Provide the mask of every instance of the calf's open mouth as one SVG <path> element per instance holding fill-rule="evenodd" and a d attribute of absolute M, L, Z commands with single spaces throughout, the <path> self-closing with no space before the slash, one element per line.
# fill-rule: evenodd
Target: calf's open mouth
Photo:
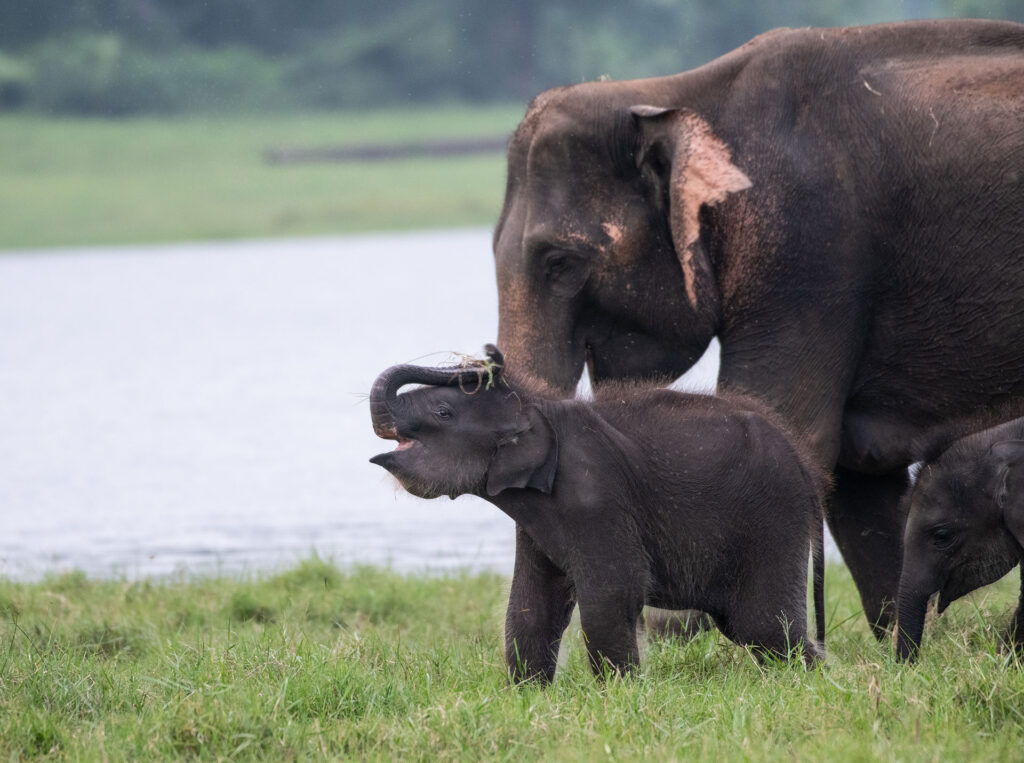
<path fill-rule="evenodd" d="M 382 463 L 387 461 L 389 457 L 395 454 L 409 449 L 419 444 L 417 440 L 399 435 L 396 435 L 385 439 L 394 439 L 397 443 L 395 449 L 379 454 L 370 461 L 374 463 Z"/>

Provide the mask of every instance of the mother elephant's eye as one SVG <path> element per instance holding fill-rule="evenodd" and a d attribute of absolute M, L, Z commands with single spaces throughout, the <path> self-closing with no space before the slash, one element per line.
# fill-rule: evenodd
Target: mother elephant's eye
<path fill-rule="evenodd" d="M 544 267 L 545 279 L 553 291 L 561 296 L 568 297 L 574 296 L 583 286 L 589 276 L 588 259 L 582 255 L 562 250 L 553 250 L 544 256 Z"/>
<path fill-rule="evenodd" d="M 571 266 L 570 256 L 564 253 L 555 253 L 548 256 L 546 260 L 547 274 L 549 278 L 557 278 L 565 273 Z"/>

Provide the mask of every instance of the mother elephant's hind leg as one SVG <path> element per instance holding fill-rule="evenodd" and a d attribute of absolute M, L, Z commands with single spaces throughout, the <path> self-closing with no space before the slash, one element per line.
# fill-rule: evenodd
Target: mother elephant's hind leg
<path fill-rule="evenodd" d="M 897 592 L 901 565 L 903 536 L 906 518 L 899 509 L 900 500 L 908 484 L 906 469 L 883 475 L 868 475 L 837 467 L 835 489 L 828 503 L 827 520 L 829 528 L 858 588 L 865 614 L 877 639 L 885 638 L 894 616 L 893 604 Z"/>
<path fill-rule="evenodd" d="M 648 607 L 644 611 L 642 620 L 646 632 L 650 635 L 666 638 L 677 638 L 683 640 L 690 640 L 702 632 L 715 628 L 714 623 L 709 615 L 697 610 L 681 610 L 677 611 Z"/>
<path fill-rule="evenodd" d="M 1024 562 L 1022 562 L 1020 568 L 1021 586 L 1017 608 L 1009 625 L 1005 637 L 1005 642 L 1020 654 L 1024 654 Z"/>

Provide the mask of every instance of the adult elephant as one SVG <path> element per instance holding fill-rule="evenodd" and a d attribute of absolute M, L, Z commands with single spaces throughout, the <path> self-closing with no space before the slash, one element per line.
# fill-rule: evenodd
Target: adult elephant
<path fill-rule="evenodd" d="M 509 146 L 506 197 L 494 238 L 500 312 L 499 341 L 510 363 L 568 394 L 587 365 L 593 381 L 634 377 L 674 377 L 690 368 L 716 335 L 721 343 L 720 389 L 752 394 L 774 405 L 811 444 L 823 464 L 835 469 L 836 483 L 827 518 L 877 636 L 885 632 L 899 575 L 904 517 L 899 510 L 912 438 L 937 423 L 1024 394 L 1024 24 L 959 20 L 892 24 L 858 28 L 775 30 L 700 68 L 673 76 L 622 82 L 595 82 L 544 92 L 531 103 Z"/>

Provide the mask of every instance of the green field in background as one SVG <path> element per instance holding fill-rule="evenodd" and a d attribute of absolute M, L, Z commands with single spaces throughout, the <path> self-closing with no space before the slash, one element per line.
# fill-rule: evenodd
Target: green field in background
<path fill-rule="evenodd" d="M 650 641 L 637 674 L 601 684 L 591 677 L 577 621 L 566 633 L 564 665 L 552 687 L 510 687 L 505 677 L 501 634 L 508 580 L 496 575 L 406 576 L 371 567 L 342 571 L 316 557 L 273 577 L 96 581 L 74 572 L 30 584 L 0 580 L 0 757 L 86 760 L 223 759 L 318 760 L 691 760 L 868 761 L 1019 760 L 1024 739 L 1024 670 L 1020 661 L 1000 648 L 996 632 L 1008 622 L 1020 581 L 1016 574 L 953 605 L 940 619 L 929 618 L 921 662 L 911 667 L 895 660 L 891 644 L 876 642 L 866 628 L 857 593 L 844 567 L 832 565 L 827 571 L 828 661 L 811 672 L 798 665 L 764 665 L 714 631 L 687 642 Z"/>
<path fill-rule="evenodd" d="M 504 190 L 505 162 L 501 153 L 455 158 L 415 158 L 368 162 L 273 165 L 264 161 L 267 149 L 287 147 L 325 147 L 438 139 L 491 137 L 511 134 L 523 113 L 524 105 L 475 109 L 388 110 L 358 114 L 311 114 L 205 118 L 109 120 L 91 119 L 60 120 L 20 116 L 0 116 L 0 249 L 265 237 L 494 225 Z"/>

